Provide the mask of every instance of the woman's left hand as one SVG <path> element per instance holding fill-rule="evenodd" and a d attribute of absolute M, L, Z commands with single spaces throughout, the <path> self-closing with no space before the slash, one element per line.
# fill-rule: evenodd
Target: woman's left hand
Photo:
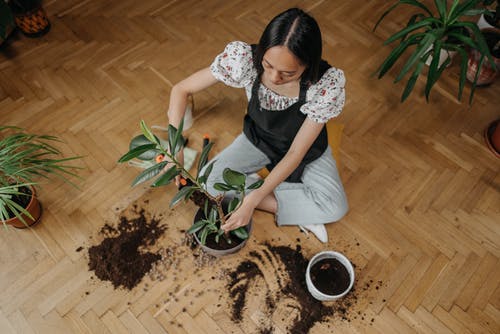
<path fill-rule="evenodd" d="M 245 205 L 245 200 L 240 207 L 235 211 L 231 215 L 227 220 L 225 224 L 220 227 L 227 233 L 232 230 L 236 229 L 240 227 L 248 225 L 255 209 L 249 205 Z"/>

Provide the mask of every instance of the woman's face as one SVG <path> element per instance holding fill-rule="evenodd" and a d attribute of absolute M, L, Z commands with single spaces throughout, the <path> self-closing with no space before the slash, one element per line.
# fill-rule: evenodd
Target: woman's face
<path fill-rule="evenodd" d="M 266 51 L 263 57 L 262 64 L 266 78 L 275 85 L 281 85 L 299 80 L 305 69 L 306 68 L 292 52 L 285 46 L 274 46 Z"/>

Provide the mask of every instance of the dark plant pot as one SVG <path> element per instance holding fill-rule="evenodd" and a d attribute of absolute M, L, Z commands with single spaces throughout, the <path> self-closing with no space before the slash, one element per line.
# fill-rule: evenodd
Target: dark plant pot
<path fill-rule="evenodd" d="M 245 246 L 248 240 L 249 239 L 242 240 L 233 235 L 231 235 L 232 244 L 235 246 L 228 245 L 223 242 L 218 243 L 220 244 L 215 243 L 215 240 L 212 241 L 212 239 L 215 234 L 210 235 L 207 237 L 207 241 L 205 245 L 202 245 L 197 233 L 194 233 L 194 237 L 196 241 L 204 251 L 208 254 L 218 257 L 229 255 L 237 252 Z M 202 209 L 199 209 L 195 215 L 193 223 L 203 218 L 204 214 Z M 250 235 L 252 228 L 253 222 L 254 221 L 250 220 L 249 224 L 245 227 L 249 235 Z M 224 237 L 221 237 L 220 240 L 224 240 Z"/>
<path fill-rule="evenodd" d="M 500 119 L 497 119 L 489 124 L 489 126 L 485 129 L 484 134 L 485 141 L 487 146 L 493 153 L 496 157 L 500 158 Z"/>
<path fill-rule="evenodd" d="M 482 67 L 477 80 L 477 86 L 485 86 L 491 84 L 495 79 L 498 73 L 500 66 L 500 56 L 498 53 L 494 53 L 493 49 L 500 39 L 500 30 L 487 28 L 482 30 L 486 40 L 487 44 L 494 59 L 495 67 L 492 67 L 489 61 L 485 58 L 483 61 Z M 475 77 L 477 72 L 479 61 L 482 55 L 476 50 L 472 48 L 469 52 L 468 66 L 467 71 L 467 78 L 470 82 L 474 82 Z"/>
<path fill-rule="evenodd" d="M 18 218 L 17 217 L 11 218 L 6 221 L 6 224 L 10 225 L 16 228 L 23 229 L 33 225 L 37 223 L 41 217 L 42 211 L 41 204 L 37 198 L 35 193 L 35 189 L 32 187 L 30 187 L 31 197 L 26 209 L 31 215 L 34 218 L 32 219 L 22 213 L 22 216 L 26 223 L 25 223 Z"/>
<path fill-rule="evenodd" d="M 322 301 L 333 301 L 343 297 L 352 289 L 354 283 L 355 277 L 354 269 L 351 263 L 343 254 L 333 251 L 324 251 L 315 255 L 309 262 L 306 271 L 306 282 L 308 290 L 315 299 Z"/>
<path fill-rule="evenodd" d="M 44 35 L 49 31 L 51 26 L 48 18 L 43 8 L 41 6 L 34 9 L 24 13 L 15 13 L 15 22 L 18 27 L 26 36 L 31 38 L 40 37 Z"/>

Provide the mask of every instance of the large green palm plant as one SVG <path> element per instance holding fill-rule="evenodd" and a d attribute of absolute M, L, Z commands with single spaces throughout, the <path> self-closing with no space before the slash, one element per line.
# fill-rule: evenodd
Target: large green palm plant
<path fill-rule="evenodd" d="M 397 7 L 404 4 L 414 7 L 418 11 L 409 18 L 407 26 L 391 36 L 385 41 L 384 45 L 395 43 L 397 44 L 378 69 L 378 79 L 382 78 L 400 58 L 407 58 L 394 82 L 400 82 L 407 74 L 411 73 L 401 97 L 401 103 L 407 98 L 413 89 L 418 78 L 422 72 L 426 63 L 431 58 L 425 88 L 425 94 L 427 102 L 431 90 L 445 69 L 452 62 L 449 55 L 441 65 L 439 60 L 442 49 L 447 53 L 456 52 L 460 58 L 460 69 L 457 99 L 461 100 L 462 94 L 466 79 L 468 58 L 467 49 L 472 48 L 478 50 L 481 55 L 478 67 L 481 67 L 486 57 L 493 65 L 493 60 L 481 32 L 475 23 L 463 20 L 464 18 L 481 14 L 488 11 L 484 8 L 477 7 L 484 2 L 480 0 L 453 1 L 439 0 L 434 0 L 435 11 L 433 11 L 421 1 L 415 0 L 399 0 L 383 13 L 373 29 L 375 30 L 382 20 Z M 477 80 L 477 75 L 471 89 L 469 103 L 472 102 Z"/>
<path fill-rule="evenodd" d="M 31 186 L 37 185 L 40 178 L 48 179 L 52 176 L 60 177 L 65 181 L 73 184 L 68 177 L 78 177 L 74 170 L 82 168 L 67 163 L 70 161 L 81 158 L 77 156 L 65 158 L 60 157 L 63 153 L 53 145 L 60 141 L 57 137 L 48 135 L 42 135 L 30 134 L 23 132 L 21 128 L 10 126 L 0 126 L 0 219 L 4 224 L 8 219 L 16 217 L 24 222 L 23 215 L 32 218 L 26 210 L 18 201 L 24 197 L 28 197 L 32 195 L 27 189 Z"/>

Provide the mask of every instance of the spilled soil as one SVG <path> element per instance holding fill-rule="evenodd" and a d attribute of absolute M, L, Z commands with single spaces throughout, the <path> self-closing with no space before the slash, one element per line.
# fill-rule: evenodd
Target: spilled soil
<path fill-rule="evenodd" d="M 250 251 L 250 258 L 240 263 L 236 269 L 229 273 L 229 281 L 227 285 L 232 302 L 231 316 L 233 321 L 238 322 L 242 321 L 247 300 L 251 297 L 257 280 L 265 279 L 265 274 L 261 268 L 269 268 L 270 264 L 278 262 L 282 264 L 286 274 L 278 275 L 280 269 L 276 268 L 274 275 L 277 285 L 271 288 L 267 283 L 267 290 L 265 294 L 265 302 L 262 309 L 268 319 L 272 319 L 279 303 L 283 300 L 292 301 L 294 305 L 286 305 L 293 309 L 289 314 L 296 313 L 296 317 L 291 317 L 286 329 L 288 333 L 297 334 L 307 333 L 316 323 L 326 321 L 329 317 L 336 315 L 342 320 L 350 321 L 349 310 L 357 302 L 357 296 L 354 289 L 343 298 L 332 304 L 323 303 L 313 298 L 308 291 L 305 280 L 305 273 L 308 261 L 302 253 L 301 247 L 298 243 L 294 249 L 288 246 L 273 246 L 267 243 L 261 251 Z M 260 334 L 275 332 L 271 322 L 261 325 Z"/>
<path fill-rule="evenodd" d="M 115 227 L 107 224 L 101 229 L 100 234 L 104 236 L 103 241 L 98 245 L 90 247 L 88 251 L 89 259 L 89 269 L 94 271 L 96 276 L 102 280 L 111 282 L 115 288 L 122 287 L 129 290 L 133 289 L 151 269 L 154 263 L 161 259 L 161 255 L 157 252 L 148 251 L 149 247 L 153 246 L 166 230 L 166 226 L 160 224 L 160 220 L 155 218 L 147 219 L 144 209 L 138 209 L 135 205 L 133 213 L 134 217 L 120 216 L 119 224 Z"/>

